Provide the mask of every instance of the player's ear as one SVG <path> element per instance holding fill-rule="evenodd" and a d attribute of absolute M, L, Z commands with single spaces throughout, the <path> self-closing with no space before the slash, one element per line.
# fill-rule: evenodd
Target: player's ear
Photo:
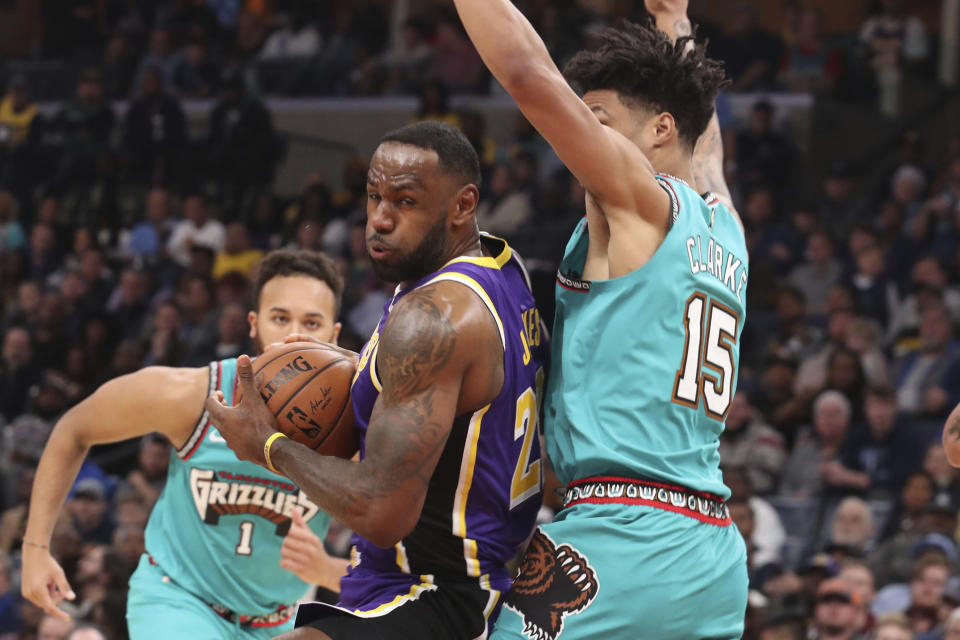
<path fill-rule="evenodd" d="M 458 192 L 455 203 L 457 208 L 454 213 L 453 222 L 458 225 L 465 223 L 475 216 L 477 206 L 479 199 L 479 192 L 475 185 L 471 184 L 463 187 Z"/>
<path fill-rule="evenodd" d="M 256 340 L 257 336 L 257 331 L 256 324 L 258 316 L 257 312 L 253 311 L 248 311 L 248 322 L 250 326 L 249 337 L 252 339 Z"/>
<path fill-rule="evenodd" d="M 662 146 L 677 136 L 676 122 L 671 113 L 663 112 L 656 116 L 655 123 L 655 146 Z"/>
<path fill-rule="evenodd" d="M 334 324 L 331 338 L 330 343 L 338 346 L 338 339 L 340 332 L 342 328 L 342 323 L 338 322 Z"/>

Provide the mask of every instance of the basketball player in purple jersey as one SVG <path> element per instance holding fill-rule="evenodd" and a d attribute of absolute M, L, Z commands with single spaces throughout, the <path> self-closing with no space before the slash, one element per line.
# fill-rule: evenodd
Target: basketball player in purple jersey
<path fill-rule="evenodd" d="M 464 136 L 451 126 L 427 121 L 385 135 L 372 159 L 368 177 L 367 248 L 379 277 L 399 284 L 375 331 L 361 353 L 351 395 L 362 442 L 360 462 L 324 456 L 288 438 L 271 439 L 269 458 L 275 467 L 305 488 L 312 501 L 356 532 L 351 566 L 340 584 L 340 607 L 301 606 L 296 630 L 280 637 L 344 640 L 410 638 L 465 639 L 486 638 L 511 579 L 506 566 L 532 531 L 543 491 L 536 421 L 546 337 L 521 263 L 504 241 L 479 233 L 475 216 L 480 176 L 477 154 Z M 244 399 L 231 409 L 212 397 L 207 405 L 215 424 L 239 458 L 265 465 L 265 445 L 276 432 L 276 422 L 256 391 L 248 358 L 241 357 L 237 368 Z"/>

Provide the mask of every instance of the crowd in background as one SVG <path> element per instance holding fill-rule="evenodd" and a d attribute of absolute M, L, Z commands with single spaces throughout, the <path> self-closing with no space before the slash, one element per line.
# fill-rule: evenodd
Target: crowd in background
<path fill-rule="evenodd" d="M 149 365 L 191 366 L 250 352 L 247 319 L 252 271 L 263 253 L 279 247 L 322 249 L 337 260 L 347 279 L 341 345 L 357 350 L 375 326 L 393 286 L 374 277 L 364 247 L 366 160 L 347 161 L 340 187 L 310 175 L 297 198 L 280 198 L 271 189 L 285 146 L 261 95 L 420 95 L 418 118 L 440 119 L 459 126 L 480 153 L 484 178 L 478 218 L 482 229 L 507 238 L 529 263 L 542 315 L 552 319 L 554 274 L 565 240 L 583 213 L 583 190 L 519 113 L 506 143 L 491 140 L 480 112 L 449 108 L 448 94 L 496 91 L 453 14 L 440 10 L 410 16 L 391 40 L 389 17 L 377 2 L 107 1 L 43 2 L 45 29 L 33 60 L 7 63 L 0 123 L 0 640 L 65 638 L 70 629 L 19 599 L 18 559 L 33 471 L 56 419 L 108 379 Z M 747 231 L 750 274 L 737 392 L 719 445 L 733 517 L 749 544 L 751 592 L 745 639 L 960 639 L 960 550 L 957 545 L 960 479 L 938 444 L 944 419 L 960 399 L 960 136 L 952 131 L 946 154 L 934 155 L 921 133 L 907 129 L 877 189 L 864 190 L 858 166 L 837 157 L 814 188 L 802 183 L 806 162 L 799 142 L 777 128 L 775 103 L 760 99 L 742 127 L 724 119 L 728 177 Z M 862 108 L 896 116 L 904 80 L 933 59 L 930 33 L 895 0 L 883 0 L 858 33 L 824 37 L 820 13 L 786 2 L 781 32 L 762 31 L 750 3 L 737 4 L 725 24 L 701 27 L 734 80 L 731 91 L 863 92 L 871 98 Z M 93 625 L 73 630 L 73 640 L 122 639 L 125 584 L 143 548 L 143 526 L 164 483 L 170 444 L 150 435 L 138 442 L 96 447 L 81 471 L 51 543 L 78 595 L 70 614 Z M 573 1 L 521 2 L 559 63 L 586 44 L 604 21 Z M 72 94 L 46 115 L 34 101 L 36 60 L 70 61 Z M 182 100 L 207 97 L 215 102 L 202 136 L 188 131 Z M 339 531 L 330 549 L 343 554 L 345 536 Z M 131 100 L 121 118 L 111 99 Z"/>

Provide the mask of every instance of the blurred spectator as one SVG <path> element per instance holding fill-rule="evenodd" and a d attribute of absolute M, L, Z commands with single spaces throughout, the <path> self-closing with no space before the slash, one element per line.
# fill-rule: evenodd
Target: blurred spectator
<path fill-rule="evenodd" d="M 909 620 L 905 615 L 898 613 L 889 613 L 879 618 L 876 625 L 875 631 L 874 640 L 914 640 L 914 635 L 912 627 Z"/>
<path fill-rule="evenodd" d="M 824 488 L 849 486 L 864 489 L 869 479 L 863 474 L 850 472 L 839 462 L 840 450 L 849 426 L 851 415 L 850 403 L 840 392 L 827 391 L 818 396 L 813 406 L 813 430 L 801 434 L 785 466 L 780 489 L 781 495 L 802 498 L 818 496 Z"/>
<path fill-rule="evenodd" d="M 198 275 L 191 275 L 186 277 L 178 294 L 178 301 L 182 312 L 181 317 L 180 336 L 184 342 L 186 366 L 201 366 L 210 360 L 208 351 L 211 344 L 216 343 L 216 319 L 214 311 L 214 295 L 213 286 L 208 278 Z"/>
<path fill-rule="evenodd" d="M 867 201 L 856 193 L 859 175 L 853 166 L 845 160 L 837 159 L 830 163 L 823 181 L 823 189 L 818 214 L 822 224 L 827 225 L 837 237 L 845 237 L 854 224 L 861 222 L 870 222 Z"/>
<path fill-rule="evenodd" d="M 216 251 L 222 250 L 225 242 L 225 228 L 221 222 L 210 218 L 206 196 L 199 192 L 195 192 L 186 196 L 183 203 L 183 219 L 175 225 L 170 237 L 167 248 L 171 258 L 182 266 L 187 267 L 190 263 L 190 249 L 195 246 L 201 245 Z"/>
<path fill-rule="evenodd" d="M 37 628 L 36 640 L 66 640 L 67 636 L 73 627 L 74 624 L 72 620 L 64 620 L 45 613 Z"/>
<path fill-rule="evenodd" d="M 808 236 L 805 263 L 795 267 L 789 274 L 789 281 L 802 292 L 810 315 L 822 315 L 826 310 L 827 295 L 831 287 L 839 282 L 842 276 L 843 269 L 840 263 L 834 259 L 834 251 L 832 237 L 825 231 L 815 231 Z"/>
<path fill-rule="evenodd" d="M 187 125 L 184 113 L 178 101 L 165 92 L 163 77 L 158 67 L 148 67 L 142 75 L 141 96 L 132 102 L 125 118 L 123 137 L 123 147 L 128 156 L 134 175 L 149 184 L 167 184 L 175 175 L 177 160 L 187 141 Z"/>
<path fill-rule="evenodd" d="M 114 526 L 108 507 L 106 488 L 102 481 L 94 477 L 87 477 L 77 481 L 66 504 L 66 508 L 76 532 L 84 543 L 110 544 Z"/>
<path fill-rule="evenodd" d="M 106 631 L 101 627 L 92 623 L 84 622 L 76 625 L 70 633 L 66 636 L 65 640 L 111 640 L 106 634 Z"/>
<path fill-rule="evenodd" d="M 51 182 L 51 188 L 56 192 L 61 193 L 78 181 L 89 181 L 102 171 L 110 153 L 110 138 L 115 122 L 114 112 L 105 99 L 101 72 L 95 69 L 88 69 L 82 72 L 77 85 L 75 99 L 67 103 L 53 119 L 52 128 L 59 136 L 62 146 L 56 173 Z"/>
<path fill-rule="evenodd" d="M 169 29 L 158 24 L 153 29 L 150 35 L 149 49 L 143 57 L 136 73 L 132 86 L 135 90 L 140 91 L 144 86 L 144 77 L 149 69 L 159 70 L 163 85 L 168 85 L 173 79 L 174 70 L 180 62 L 181 54 L 173 52 L 172 37 Z"/>
<path fill-rule="evenodd" d="M 129 96 L 133 80 L 137 72 L 139 61 L 138 53 L 132 45 L 130 41 L 131 36 L 122 31 L 114 32 L 109 38 L 104 51 L 103 61 L 105 92 L 108 98 L 115 100 L 123 100 Z"/>
<path fill-rule="evenodd" d="M 5 460 L 0 459 L 0 473 L 4 474 L 4 483 L 8 490 L 6 495 L 0 494 L 0 496 L 7 508 L 0 515 L 0 553 L 10 554 L 21 545 L 25 531 L 27 516 L 27 511 L 35 473 L 32 468 L 28 469 L 18 477 L 14 478 L 13 474 L 9 474 Z"/>
<path fill-rule="evenodd" d="M 202 37 L 194 36 L 185 45 L 182 57 L 174 68 L 170 83 L 171 91 L 180 97 L 186 99 L 200 99 L 209 98 L 215 95 L 220 84 L 221 76 L 220 68 L 210 57 L 207 43 Z"/>
<path fill-rule="evenodd" d="M 777 66 L 782 56 L 782 44 L 777 37 L 764 31 L 758 23 L 757 8 L 752 2 L 738 2 L 735 6 L 725 35 L 711 42 L 710 54 L 724 61 L 727 74 L 732 80 L 731 91 L 752 91 L 772 88 L 776 76 Z"/>
<path fill-rule="evenodd" d="M 360 94 L 381 94 L 410 93 L 426 74 L 426 70 L 433 55 L 433 48 L 429 41 L 429 29 L 424 19 L 413 17 L 406 21 L 401 35 L 390 50 L 379 57 L 369 61 L 354 72 L 353 83 Z"/>
<path fill-rule="evenodd" d="M 873 572 L 863 559 L 846 558 L 843 563 L 837 577 L 854 587 L 859 593 L 862 598 L 862 608 L 863 622 L 857 629 L 862 632 L 867 632 L 874 628 L 874 620 L 871 608 L 875 595 L 875 584 Z"/>
<path fill-rule="evenodd" d="M 744 184 L 766 183 L 772 186 L 777 196 L 783 198 L 789 182 L 795 172 L 794 163 L 795 150 L 787 138 L 773 129 L 774 109 L 773 104 L 766 100 L 760 100 L 754 104 L 751 110 L 748 128 L 737 134 L 735 147 L 738 179 Z"/>
<path fill-rule="evenodd" d="M 149 305 L 147 284 L 143 273 L 132 269 L 127 269 L 121 273 L 118 285 L 106 305 L 106 309 L 113 316 L 119 337 L 127 338 L 139 337 L 148 312 Z"/>
<path fill-rule="evenodd" d="M 872 512 L 868 503 L 857 497 L 847 497 L 840 502 L 834 512 L 829 527 L 829 539 L 827 545 L 828 551 L 845 557 L 864 558 L 874 542 L 876 532 Z"/>
<path fill-rule="evenodd" d="M 0 412 L 6 422 L 10 422 L 23 412 L 32 386 L 37 383 L 40 377 L 40 372 L 32 363 L 32 347 L 30 335 L 25 328 L 14 326 L 7 330 L 3 338 L 2 361 L 0 365 Z"/>
<path fill-rule="evenodd" d="M 169 193 L 164 187 L 154 187 L 147 194 L 145 205 L 144 219 L 133 227 L 126 242 L 126 248 L 134 256 L 149 262 L 154 261 L 166 252 L 166 246 L 172 230 L 172 224 L 170 218 L 170 198 Z"/>
<path fill-rule="evenodd" d="M 320 53 L 322 41 L 319 33 L 314 25 L 308 19 L 306 8 L 306 3 L 301 0 L 293 3 L 293 8 L 288 14 L 286 24 L 271 34 L 267 39 L 260 53 L 260 57 L 265 60 L 278 59 L 307 58 L 315 56 Z"/>
<path fill-rule="evenodd" d="M 39 159 L 39 147 L 44 127 L 44 119 L 37 106 L 31 99 L 27 78 L 22 75 L 13 75 L 7 83 L 7 93 L 0 102 L 0 185 L 4 185 L 12 191 L 20 202 L 25 204 L 33 201 L 32 190 L 38 177 L 36 172 Z"/>
<path fill-rule="evenodd" d="M 242 222 L 231 222 L 225 228 L 225 239 L 223 249 L 217 252 L 212 274 L 215 279 L 219 279 L 229 272 L 237 272 L 247 277 L 251 276 L 255 266 L 263 256 L 263 252 L 258 249 L 251 248 L 247 228 Z"/>
<path fill-rule="evenodd" d="M 417 122 L 430 120 L 443 122 L 459 128 L 460 124 L 459 116 L 449 107 L 449 93 L 447 85 L 440 81 L 432 80 L 424 83 L 419 90 L 418 95 L 420 101 L 416 115 L 410 122 Z"/>
<path fill-rule="evenodd" d="M 750 403 L 749 397 L 742 391 L 738 391 L 735 395 L 728 414 L 725 428 L 720 437 L 719 453 L 723 467 L 743 467 L 750 476 L 750 482 L 754 490 L 761 495 L 773 493 L 779 484 L 779 476 L 786 458 L 785 447 L 783 437 L 763 421 L 763 417 Z"/>
<path fill-rule="evenodd" d="M 180 335 L 181 323 L 181 315 L 178 305 L 173 301 L 165 301 L 160 303 L 155 307 L 154 314 L 148 337 L 148 352 L 144 362 L 145 366 L 155 365 L 170 366 L 181 366 L 185 355 L 185 346 Z"/>
<path fill-rule="evenodd" d="M 877 244 L 870 244 L 854 256 L 856 268 L 850 279 L 850 287 L 855 292 L 857 307 L 862 314 L 874 320 L 882 326 L 886 325 L 890 312 L 890 308 L 895 304 L 896 294 L 894 285 L 886 278 L 883 252 Z"/>
<path fill-rule="evenodd" d="M 889 324 L 888 335 L 891 339 L 908 338 L 918 333 L 920 324 L 920 308 L 927 304 L 941 302 L 947 307 L 952 323 L 956 324 L 960 319 L 960 290 L 950 285 L 947 272 L 942 263 L 932 256 L 922 256 L 917 259 L 910 271 L 910 293 L 899 299 Z"/>
<path fill-rule="evenodd" d="M 42 45 L 42 52 L 45 58 L 51 59 L 62 58 L 91 62 L 101 42 L 102 6 L 95 0 L 42 0 L 39 4 L 44 26 Z"/>
<path fill-rule="evenodd" d="M 746 469 L 742 467 L 734 467 L 724 466 L 723 471 L 723 480 L 731 490 L 731 494 L 738 499 L 746 501 L 749 506 L 753 528 L 748 539 L 748 547 L 752 550 L 750 560 L 753 567 L 758 569 L 767 565 L 779 565 L 782 561 L 781 553 L 786 537 L 783 525 L 775 509 L 763 498 L 755 494 Z"/>
<path fill-rule="evenodd" d="M 870 66 L 874 71 L 879 91 L 879 108 L 881 113 L 892 118 L 899 117 L 901 110 L 903 68 L 913 66 L 927 57 L 929 50 L 925 28 L 921 20 L 914 16 L 907 15 L 902 0 L 879 0 L 880 11 L 867 19 L 860 31 L 859 38 L 866 48 Z"/>
<path fill-rule="evenodd" d="M 251 187 L 264 188 L 272 182 L 281 154 L 271 115 L 262 102 L 249 94 L 242 78 L 235 74 L 226 78 L 221 95 L 210 116 L 209 140 L 211 172 L 237 193 Z"/>
<path fill-rule="evenodd" d="M 800 13 L 795 41 L 787 48 L 781 69 L 781 79 L 790 91 L 801 92 L 831 90 L 842 74 L 842 61 L 837 50 L 826 44 L 823 37 L 823 17 L 819 9 L 805 8 Z"/>
<path fill-rule="evenodd" d="M 0 550 L 0 640 L 17 640 L 22 624 L 20 612 L 21 605 L 19 596 L 13 588 L 13 569 L 8 555 Z"/>
<path fill-rule="evenodd" d="M 484 89 L 484 82 L 487 77 L 487 71 L 478 53 L 464 32 L 460 20 L 454 15 L 449 14 L 441 17 L 437 22 L 433 45 L 434 52 L 427 71 L 427 77 L 437 80 L 455 91 L 470 93 L 479 92 Z"/>
<path fill-rule="evenodd" d="M 960 608 L 956 608 L 949 615 L 944 624 L 944 633 L 943 640 L 960 640 Z"/>
<path fill-rule="evenodd" d="M 789 228 L 779 220 L 774 194 L 769 185 L 759 184 L 753 186 L 746 195 L 743 208 L 744 222 L 746 232 L 747 246 L 751 256 L 763 261 L 766 266 L 778 273 L 787 268 L 792 257 L 790 248 L 791 242 Z"/>
<path fill-rule="evenodd" d="M 877 593 L 874 609 L 878 615 L 891 611 L 899 611 L 905 613 L 915 633 L 920 634 L 928 632 L 939 624 L 939 609 L 950 572 L 948 565 L 942 557 L 932 556 L 922 556 L 914 564 L 908 585 L 894 584 L 889 585 Z"/>
<path fill-rule="evenodd" d="M 898 410 L 914 416 L 944 417 L 949 407 L 947 393 L 944 389 L 946 375 L 956 360 L 950 317 L 945 307 L 939 304 L 932 304 L 921 311 L 918 347 L 901 358 L 896 367 Z"/>
<path fill-rule="evenodd" d="M 533 205 L 530 192 L 518 188 L 513 171 L 509 165 L 499 164 L 493 167 L 488 190 L 477 206 L 476 217 L 480 229 L 496 235 L 509 237 L 529 220 L 533 213 Z"/>
<path fill-rule="evenodd" d="M 857 607 L 863 599 L 856 588 L 837 578 L 823 581 L 817 590 L 813 617 L 812 634 L 808 637 L 813 640 L 857 640 L 863 637 L 857 633 L 858 617 Z"/>
<path fill-rule="evenodd" d="M 18 221 L 19 205 L 10 192 L 0 190 L 0 254 L 18 252 L 23 250 L 26 244 L 26 236 L 23 228 Z"/>
<path fill-rule="evenodd" d="M 870 388 L 867 394 L 865 408 L 866 424 L 854 425 L 846 445 L 851 467 L 864 471 L 870 477 L 869 492 L 871 496 L 879 498 L 892 498 L 899 495 L 909 474 L 920 467 L 923 445 L 905 422 L 897 417 L 896 392 L 888 386 Z"/>

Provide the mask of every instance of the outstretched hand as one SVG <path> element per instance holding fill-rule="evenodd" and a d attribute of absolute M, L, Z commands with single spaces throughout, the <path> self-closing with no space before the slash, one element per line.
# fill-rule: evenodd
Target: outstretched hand
<path fill-rule="evenodd" d="M 71 617 L 57 606 L 64 600 L 74 600 L 76 596 L 69 584 L 61 567 L 46 548 L 23 546 L 21 592 L 24 597 L 43 609 L 46 613 L 63 620 L 69 621 Z"/>
<path fill-rule="evenodd" d="M 240 393 L 240 400 L 233 407 L 225 406 L 223 393 L 219 391 L 207 398 L 205 406 L 210 416 L 211 423 L 215 426 L 239 459 L 253 462 L 262 466 L 267 466 L 263 454 L 263 446 L 267 439 L 277 431 L 275 418 L 267 407 L 255 385 L 250 357 L 242 354 L 237 360 L 238 389 Z"/>
<path fill-rule="evenodd" d="M 339 593 L 339 580 L 346 570 L 346 561 L 331 557 L 324 548 L 322 540 L 308 527 L 302 516 L 299 508 L 294 508 L 291 515 L 291 527 L 282 544 L 280 566 L 294 574 L 308 584 L 316 584 Z"/>

